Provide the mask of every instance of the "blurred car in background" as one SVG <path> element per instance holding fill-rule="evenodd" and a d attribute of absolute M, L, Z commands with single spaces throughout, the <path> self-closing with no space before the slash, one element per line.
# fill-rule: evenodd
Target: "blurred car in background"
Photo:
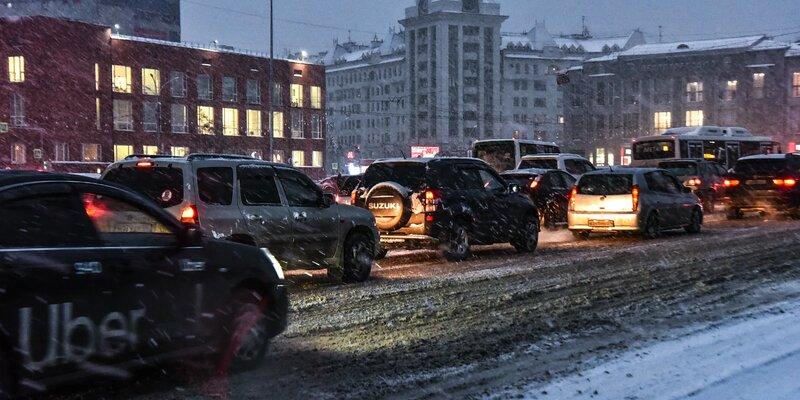
<path fill-rule="evenodd" d="M 333 194 L 336 203 L 350 205 L 352 201 L 352 193 L 359 184 L 363 178 L 363 174 L 351 175 L 340 175 L 342 174 L 328 177 L 320 181 L 319 184 L 323 192 Z"/>
<path fill-rule="evenodd" d="M 567 172 L 577 179 L 585 173 L 593 171 L 597 169 L 590 161 L 583 157 L 578 155 L 565 153 L 560 153 L 556 154 L 547 154 L 529 155 L 523 156 L 517 167 L 518 170 L 534 168 L 537 169 L 556 169 Z"/>
<path fill-rule="evenodd" d="M 727 173 L 724 167 L 717 162 L 698 159 L 678 159 L 659 162 L 659 168 L 667 170 L 681 181 L 683 185 L 691 189 L 701 200 L 705 213 L 714 213 L 717 202 L 722 200 L 724 196 L 724 177 Z"/>
<path fill-rule="evenodd" d="M 724 181 L 728 200 L 727 213 L 728 219 L 741 219 L 745 211 L 755 211 L 785 213 L 794 218 L 800 218 L 800 162 L 800 154 L 774 154 L 750 156 L 739 159 L 730 174 L 726 176 Z"/>
<path fill-rule="evenodd" d="M 555 169 L 530 169 L 506 171 L 500 175 L 509 183 L 518 185 L 523 193 L 528 195 L 534 203 L 539 211 L 540 223 L 542 228 L 552 229 L 567 225 L 567 217 L 570 192 L 576 181 L 573 176 L 563 171 Z"/>

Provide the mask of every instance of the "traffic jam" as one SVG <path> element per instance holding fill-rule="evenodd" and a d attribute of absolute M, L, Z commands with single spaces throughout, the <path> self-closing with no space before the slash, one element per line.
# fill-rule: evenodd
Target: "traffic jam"
<path fill-rule="evenodd" d="M 491 262 L 496 256 L 472 253 L 481 246 L 499 246 L 535 260 L 541 237 L 568 231 L 577 249 L 599 239 L 629 243 L 657 241 L 671 230 L 699 236 L 706 219 L 735 220 L 771 216 L 788 220 L 800 218 L 800 154 L 782 153 L 779 145 L 768 138 L 740 132 L 742 128 L 702 127 L 668 129 L 663 135 L 634 141 L 631 166 L 597 167 L 579 155 L 561 153 L 556 144 L 515 139 L 475 141 L 470 156 L 378 159 L 358 175 L 337 175 L 315 182 L 297 168 L 238 155 L 192 154 L 184 157 L 133 155 L 110 165 L 98 179 L 75 175 L 20 171 L 0 171 L 0 276 L 0 398 L 42 394 L 98 376 L 108 379 L 134 379 L 140 370 L 172 361 L 203 358 L 215 376 L 261 368 L 271 345 L 305 311 L 291 308 L 293 293 L 303 293 L 304 285 L 293 282 L 297 276 L 340 291 L 354 285 L 370 285 L 384 260 L 414 259 L 416 253 L 433 254 L 454 267 L 463 262 Z"/>

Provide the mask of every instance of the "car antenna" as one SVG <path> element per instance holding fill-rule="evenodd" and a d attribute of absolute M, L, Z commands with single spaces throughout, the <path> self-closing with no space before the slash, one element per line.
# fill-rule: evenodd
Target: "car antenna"
<path fill-rule="evenodd" d="M 614 172 L 613 167 L 612 165 L 609 165 L 609 168 L 610 172 Z"/>
<path fill-rule="evenodd" d="M 403 160 L 407 159 L 406 158 L 406 157 L 403 151 L 401 150 L 400 149 L 400 154 Z"/>

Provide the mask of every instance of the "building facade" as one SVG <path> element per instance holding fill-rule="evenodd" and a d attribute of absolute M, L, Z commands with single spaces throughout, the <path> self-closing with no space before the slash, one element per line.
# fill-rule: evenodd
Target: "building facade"
<path fill-rule="evenodd" d="M 108 27 L 44 17 L 28 17 L 23 19 L 0 20 L 3 33 L 0 38 L 0 129 L 0 168 L 95 172 L 109 163 L 131 154 L 151 154 L 226 153 L 268 158 L 270 134 L 273 138 L 275 161 L 291 163 L 314 176 L 321 176 L 325 148 L 325 75 L 323 66 L 284 60 L 273 60 L 273 87 L 267 85 L 270 58 L 227 49 L 202 48 L 165 41 L 117 35 Z M 270 113 L 273 121 L 273 133 L 268 130 Z"/>
<path fill-rule="evenodd" d="M 0 7 L 0 17 L 45 16 L 72 20 L 113 27 L 115 33 L 127 35 L 179 42 L 181 38 L 181 13 L 180 0 L 138 0 L 134 1 L 116 0 L 71 0 L 63 1 L 41 0 L 28 0 L 24 1 L 9 1 L 5 7 Z"/>
<path fill-rule="evenodd" d="M 617 53 L 588 60 L 567 72 L 569 83 L 565 86 L 567 115 L 566 122 L 566 140 L 599 165 L 617 165 L 627 158 L 632 138 L 656 135 L 671 127 L 708 125 L 741 126 L 755 133 L 772 137 L 793 151 L 800 131 L 798 108 L 800 101 L 800 66 L 798 62 L 798 45 L 777 42 L 762 35 L 723 39 L 640 45 Z"/>

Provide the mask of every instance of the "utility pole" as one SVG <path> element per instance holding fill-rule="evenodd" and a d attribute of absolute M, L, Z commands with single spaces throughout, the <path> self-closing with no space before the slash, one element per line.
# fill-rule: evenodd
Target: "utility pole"
<path fill-rule="evenodd" d="M 273 25 L 273 0 L 269 0 L 269 59 L 267 84 L 269 96 L 267 103 L 268 133 L 269 137 L 268 141 L 269 145 L 268 162 L 274 162 L 274 142 L 272 102 L 275 95 L 272 80 L 273 82 L 273 38 L 274 34 Z"/>

